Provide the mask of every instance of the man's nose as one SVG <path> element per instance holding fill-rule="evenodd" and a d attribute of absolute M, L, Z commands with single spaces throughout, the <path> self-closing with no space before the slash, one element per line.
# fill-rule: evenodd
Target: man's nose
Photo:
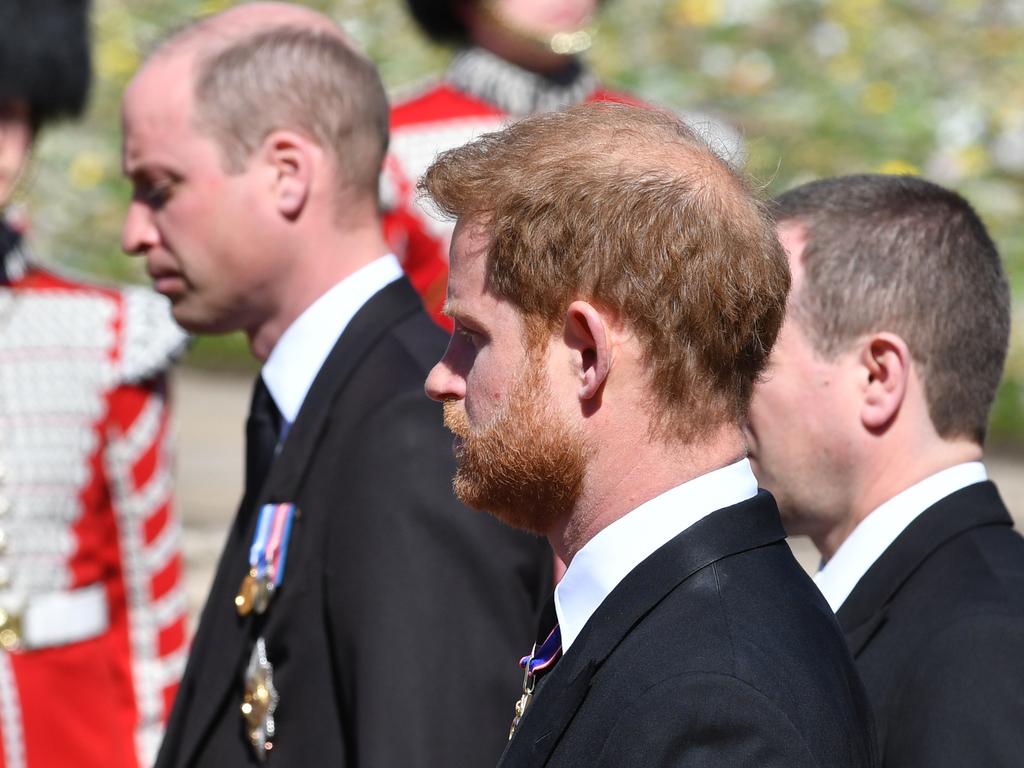
<path fill-rule="evenodd" d="M 442 401 L 454 399 L 463 399 L 465 395 L 465 379 L 453 371 L 449 363 L 450 348 L 429 373 L 425 383 L 426 394 L 435 401 Z"/>
<path fill-rule="evenodd" d="M 129 205 L 122 231 L 122 250 L 128 254 L 141 255 L 157 244 L 159 236 L 153 221 L 151 212 L 142 202 L 132 201 Z"/>

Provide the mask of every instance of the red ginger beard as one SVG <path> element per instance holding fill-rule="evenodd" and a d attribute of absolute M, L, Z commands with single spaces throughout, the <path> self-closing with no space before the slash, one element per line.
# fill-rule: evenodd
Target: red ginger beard
<path fill-rule="evenodd" d="M 470 425 L 464 407 L 454 400 L 444 401 L 444 425 L 459 438 L 455 448 L 457 468 L 453 483 L 454 493 L 466 505 L 489 513 L 510 526 L 543 535 L 549 533 L 558 522 L 567 520 L 578 501 L 586 469 L 588 452 L 581 434 L 550 406 L 550 389 L 543 380 L 539 361 L 529 359 L 523 372 L 510 388 L 506 402 L 487 425 L 476 429 Z"/>

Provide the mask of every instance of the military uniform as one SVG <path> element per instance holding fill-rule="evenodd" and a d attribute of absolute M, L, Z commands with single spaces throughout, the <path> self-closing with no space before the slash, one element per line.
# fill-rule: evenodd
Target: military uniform
<path fill-rule="evenodd" d="M 181 527 L 173 511 L 166 369 L 185 342 L 163 299 L 139 288 L 107 289 L 63 277 L 30 263 L 10 230 L 2 229 L 0 284 L 0 724 L 2 767 L 70 767 L 151 765 L 186 655 L 186 606 L 181 573 Z"/>

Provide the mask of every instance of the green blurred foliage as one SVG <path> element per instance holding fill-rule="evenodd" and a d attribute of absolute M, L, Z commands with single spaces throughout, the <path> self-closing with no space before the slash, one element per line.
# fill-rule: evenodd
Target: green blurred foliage
<path fill-rule="evenodd" d="M 993 437 L 1024 442 L 1024 226 L 1024 40 L 1024 2 L 1009 0 L 610 0 L 604 7 L 590 63 L 606 81 L 666 107 L 711 113 L 736 127 L 747 141 L 748 169 L 770 194 L 815 177 L 863 171 L 916 172 L 960 191 L 976 205 L 1001 248 L 1014 284 L 1015 325 L 1006 383 L 996 406 Z M 97 82 L 86 122 L 53 129 L 43 136 L 37 154 L 29 204 L 37 250 L 78 269 L 122 280 L 141 280 L 139 263 L 118 254 L 119 229 L 129 190 L 120 175 L 118 111 L 121 91 L 143 58 L 162 37 L 189 20 L 235 4 L 221 0 L 94 0 Z M 334 17 L 378 62 L 387 86 L 398 91 L 442 70 L 450 53 L 425 42 L 411 23 L 400 0 L 311 0 L 305 3 Z M 246 355 L 238 340 L 211 345 L 211 361 Z"/>

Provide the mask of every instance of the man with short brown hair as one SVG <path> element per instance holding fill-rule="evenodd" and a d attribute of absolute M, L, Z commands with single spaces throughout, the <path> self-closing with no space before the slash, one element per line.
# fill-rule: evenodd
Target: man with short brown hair
<path fill-rule="evenodd" d="M 770 221 L 748 184 L 673 116 L 629 107 L 605 105 L 534 117 L 440 156 L 422 183 L 444 213 L 456 218 L 446 310 L 456 325 L 448 350 L 427 379 L 427 392 L 445 405 L 445 421 L 456 435 L 456 491 L 463 500 L 519 527 L 545 534 L 569 568 L 553 596 L 558 625 L 522 663 L 527 673 L 503 766 L 870 766 L 872 749 L 866 701 L 845 647 L 823 600 L 789 553 L 771 496 L 758 492 L 747 461 L 741 426 L 753 386 L 781 323 L 790 276 Z"/>
<path fill-rule="evenodd" d="M 132 80 L 124 99 L 124 167 L 135 189 L 123 232 L 125 250 L 142 256 L 158 290 L 171 298 L 175 317 L 194 332 L 244 331 L 261 366 L 247 429 L 246 490 L 225 546 L 157 763 L 160 768 L 347 766 L 351 768 L 470 768 L 494 764 L 504 743 L 504 702 L 518 687 L 519 675 L 501 661 L 530 637 L 537 609 L 551 582 L 551 552 L 541 540 L 510 530 L 461 506 L 450 491 L 452 460 L 439 409 L 422 392 L 422 378 L 446 344 L 384 243 L 378 218 L 377 177 L 387 142 L 387 104 L 373 64 L 350 46 L 330 20 L 303 7 L 254 2 L 208 18 L 165 44 Z"/>
<path fill-rule="evenodd" d="M 871 697 L 884 766 L 1017 766 L 1024 751 L 1022 682 L 1024 678 L 1024 545 L 982 463 L 986 425 L 1006 357 L 1010 322 L 1009 287 L 994 244 L 969 204 L 955 193 L 919 178 L 863 175 L 828 179 L 798 187 L 776 200 L 780 237 L 788 252 L 794 280 L 788 315 L 766 377 L 756 390 L 749 421 L 750 455 L 761 483 L 777 497 L 788 532 L 811 536 L 824 561 L 815 579 L 839 619 Z"/>

